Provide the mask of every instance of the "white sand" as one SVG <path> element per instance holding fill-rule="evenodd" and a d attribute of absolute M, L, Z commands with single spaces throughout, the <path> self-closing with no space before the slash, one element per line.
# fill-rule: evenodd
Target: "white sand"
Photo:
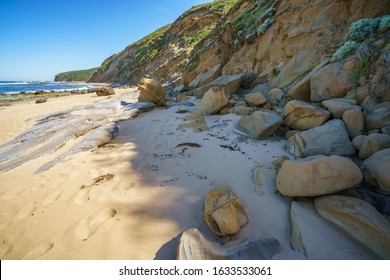
<path fill-rule="evenodd" d="M 202 218 L 204 198 L 209 190 L 221 186 L 230 187 L 243 202 L 249 217 L 249 223 L 238 235 L 238 239 L 259 239 L 271 237 L 278 239 L 281 245 L 281 252 L 274 259 L 307 259 L 304 255 L 291 249 L 289 243 L 291 228 L 289 213 L 291 199 L 278 195 L 273 178 L 264 178 L 263 196 L 255 193 L 254 169 L 258 164 L 269 165 L 280 156 L 286 154 L 284 140 L 260 141 L 247 140 L 238 144 L 239 151 L 224 148 L 219 145 L 230 145 L 240 137 L 232 131 L 240 116 L 233 115 L 205 117 L 210 131 L 194 133 L 192 129 L 178 129 L 186 114 L 175 113 L 180 109 L 191 111 L 191 107 L 175 106 L 168 109 L 158 109 L 140 115 L 135 119 L 119 123 L 119 135 L 110 143 L 92 152 L 84 152 L 74 155 L 67 161 L 39 174 L 34 174 L 36 168 L 54 158 L 72 146 L 72 141 L 55 153 L 24 164 L 0 175 L 0 259 L 174 259 L 179 235 L 185 229 L 196 227 L 201 228 L 211 242 L 216 240 Z M 358 244 L 319 217 L 308 200 L 299 208 L 301 229 L 309 259 L 369 259 L 374 257 Z M 98 97 L 92 94 L 49 99 L 48 103 L 36 104 L 31 101 L 0 108 L 0 144 L 6 142 L 33 125 L 36 117 L 73 107 L 111 99 L 118 99 L 134 103 L 139 93 L 123 88 L 114 97 Z M 111 180 L 91 186 L 95 178 L 108 174 L 114 175 Z M 174 148 L 179 144 L 187 142 L 200 144 L 200 148 L 184 146 Z"/>

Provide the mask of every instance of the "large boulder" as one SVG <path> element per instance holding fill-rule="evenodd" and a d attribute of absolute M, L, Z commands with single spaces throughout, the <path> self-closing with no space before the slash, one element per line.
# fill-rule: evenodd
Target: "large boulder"
<path fill-rule="evenodd" d="M 249 137 L 253 139 L 263 139 L 276 132 L 279 127 L 282 123 L 282 117 L 274 113 L 260 111 L 256 111 L 251 115 L 242 117 L 237 124 L 234 131 L 239 134 Z"/>
<path fill-rule="evenodd" d="M 390 148 L 390 135 L 386 134 L 377 133 L 373 133 L 364 138 L 364 139 L 359 151 L 359 157 L 362 159 L 366 159 L 378 151 L 388 148 Z"/>
<path fill-rule="evenodd" d="M 223 109 L 225 107 L 229 105 L 229 101 L 225 95 L 223 89 L 219 87 L 214 87 L 205 93 L 205 94 L 198 105 L 195 109 L 195 112 L 204 115 L 211 115 L 217 113 Z"/>
<path fill-rule="evenodd" d="M 139 103 L 140 102 L 152 102 L 156 104 L 158 106 L 165 106 L 166 102 L 165 97 L 166 91 L 159 82 L 153 79 L 145 78 L 143 78 L 140 82 L 138 86 L 139 91 L 140 89 L 140 94 L 138 98 Z"/>
<path fill-rule="evenodd" d="M 357 136 L 362 134 L 364 130 L 364 117 L 362 112 L 360 108 L 349 110 L 348 110 L 343 113 L 342 119 L 344 122 L 346 126 L 348 134 L 351 138 L 355 138 Z"/>
<path fill-rule="evenodd" d="M 320 215 L 344 230 L 356 239 L 368 247 L 381 257 L 385 259 L 390 259 L 390 222 L 369 203 L 361 199 L 338 195 L 320 197 L 315 199 L 315 206 Z"/>
<path fill-rule="evenodd" d="M 343 62 L 339 62 L 333 63 L 327 65 L 322 68 L 311 77 L 310 82 L 311 101 L 316 102 L 333 98 L 342 98 L 351 90 L 353 85 L 350 78 L 350 72 L 343 70 Z"/>
<path fill-rule="evenodd" d="M 293 86 L 289 91 L 287 95 L 287 96 L 292 98 L 293 99 L 297 99 L 306 101 L 310 101 L 311 92 L 310 91 L 310 80 L 313 75 L 319 70 L 327 64 L 329 63 L 329 60 L 324 61 L 318 65 L 311 71 L 300 81 Z"/>
<path fill-rule="evenodd" d="M 198 87 L 206 85 L 218 78 L 222 73 L 222 68 L 221 64 L 218 64 L 211 69 L 202 73 L 199 74 L 194 80 L 189 83 L 189 88 L 192 89 L 198 88 Z"/>
<path fill-rule="evenodd" d="M 335 156 L 322 156 L 310 157 L 305 159 L 291 160 L 287 160 L 283 162 L 282 167 L 277 176 L 276 182 L 277 184 L 277 188 L 282 195 L 289 196 L 316 196 L 334 193 L 353 187 L 362 182 L 363 176 L 358 166 L 357 166 L 349 159 L 339 156 L 333 155 Z"/>
<path fill-rule="evenodd" d="M 341 119 L 345 111 L 353 109 L 360 109 L 360 106 L 357 106 L 357 104 L 356 100 L 344 98 L 338 98 L 334 99 L 331 99 L 323 101 L 322 104 L 324 106 L 330 111 L 335 119 Z"/>
<path fill-rule="evenodd" d="M 240 86 L 242 79 L 243 75 L 242 74 L 239 74 L 235 75 L 223 75 L 219 77 L 210 83 L 199 88 L 193 91 L 193 95 L 202 97 L 210 88 L 217 87 L 222 88 L 223 92 L 225 93 L 226 97 L 230 98 L 234 93 L 236 93 Z"/>
<path fill-rule="evenodd" d="M 390 126 L 390 102 L 384 102 L 372 107 L 364 112 L 365 122 L 365 130 L 368 131 L 376 129 L 381 129 L 381 128 L 386 126 Z"/>
<path fill-rule="evenodd" d="M 383 191 L 390 194 L 390 148 L 388 148 L 377 152 L 364 161 L 361 167 L 363 172 L 364 177 L 364 181 L 371 184 L 379 187 Z"/>
<path fill-rule="evenodd" d="M 251 106 L 255 107 L 260 106 L 266 103 L 267 101 L 267 100 L 260 91 L 256 93 L 251 93 L 246 95 L 245 98 L 246 103 Z"/>
<path fill-rule="evenodd" d="M 301 130 L 305 130 L 313 128 L 319 126 L 323 125 L 330 117 L 330 112 L 319 107 L 300 100 L 292 100 L 285 105 L 283 112 L 283 121 L 284 125 L 294 129 Z"/>
<path fill-rule="evenodd" d="M 287 150 L 294 155 L 301 157 L 305 157 L 313 155 L 333 155 L 350 156 L 355 153 L 355 149 L 350 140 L 344 123 L 340 120 L 332 120 L 321 126 L 316 127 L 309 130 L 297 133 L 290 137 L 287 144 Z"/>

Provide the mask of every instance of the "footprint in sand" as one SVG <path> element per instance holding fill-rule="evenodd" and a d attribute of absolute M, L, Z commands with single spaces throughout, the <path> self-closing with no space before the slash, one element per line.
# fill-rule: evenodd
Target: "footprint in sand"
<path fill-rule="evenodd" d="M 48 252 L 54 247 L 54 244 L 49 242 L 45 243 L 44 243 L 35 248 L 25 255 L 22 259 L 27 260 L 32 260 L 37 259 L 41 257 Z"/>
<path fill-rule="evenodd" d="M 114 209 L 103 209 L 86 218 L 82 219 L 78 224 L 75 230 L 75 236 L 80 239 L 82 240 L 86 240 L 95 233 L 98 229 L 100 227 L 107 221 L 114 217 L 116 215 L 117 211 Z"/>
<path fill-rule="evenodd" d="M 21 209 L 18 212 L 16 216 L 18 219 L 22 219 L 25 218 L 30 215 L 33 215 L 35 210 L 37 209 L 37 203 L 35 202 L 30 202 Z"/>
<path fill-rule="evenodd" d="M 14 187 L 16 188 L 12 188 L 2 193 L 0 198 L 3 200 L 8 200 L 13 198 L 24 191 L 25 188 L 23 187 Z"/>
<path fill-rule="evenodd" d="M 60 191 L 56 191 L 52 193 L 47 196 L 43 199 L 42 204 L 43 205 L 45 206 L 50 204 L 57 200 L 60 197 L 61 193 Z"/>
<path fill-rule="evenodd" d="M 0 240 L 0 259 L 1 259 L 12 250 L 13 246 L 8 240 Z"/>
<path fill-rule="evenodd" d="M 134 182 L 122 181 L 118 183 L 113 190 L 114 194 L 121 196 L 126 195 L 129 193 L 132 188 L 134 188 L 135 184 Z"/>
<path fill-rule="evenodd" d="M 90 197 L 90 188 L 86 188 L 81 190 L 80 190 L 74 198 L 73 201 L 76 204 L 83 204 L 89 201 Z"/>

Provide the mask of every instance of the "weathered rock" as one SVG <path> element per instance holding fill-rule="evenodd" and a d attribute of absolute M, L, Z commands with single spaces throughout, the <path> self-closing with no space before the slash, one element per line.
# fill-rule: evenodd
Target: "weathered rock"
<path fill-rule="evenodd" d="M 360 109 L 360 106 L 355 105 L 357 104 L 356 100 L 349 99 L 343 98 L 338 98 L 336 99 L 331 99 L 323 101 L 322 104 L 324 106 L 330 111 L 335 119 L 341 119 L 345 111 L 353 109 Z"/>
<path fill-rule="evenodd" d="M 193 95 L 202 97 L 208 90 L 214 87 L 218 87 L 221 88 L 224 93 L 226 97 L 230 98 L 234 93 L 236 93 L 240 86 L 242 79 L 243 75 L 239 74 L 237 75 L 223 75 L 213 81 L 212 82 L 193 91 Z"/>
<path fill-rule="evenodd" d="M 355 149 L 350 140 L 344 124 L 341 120 L 332 120 L 321 126 L 316 127 L 309 130 L 297 133 L 290 137 L 287 144 L 287 150 L 294 155 L 301 157 L 305 157 L 313 155 L 333 155 L 350 156 L 355 153 Z"/>
<path fill-rule="evenodd" d="M 383 134 L 387 134 L 390 135 L 390 126 L 385 126 L 387 127 L 383 127 L 381 130 L 382 135 Z"/>
<path fill-rule="evenodd" d="M 45 98 L 38 98 L 35 103 L 37 104 L 46 103 L 47 101 L 47 99 Z"/>
<path fill-rule="evenodd" d="M 390 102 L 384 102 L 372 107 L 364 112 L 365 122 L 365 130 L 368 131 L 375 129 L 381 129 L 381 128 L 386 126 L 390 126 Z"/>
<path fill-rule="evenodd" d="M 227 188 L 215 188 L 207 194 L 205 200 L 203 217 L 209 227 L 216 235 L 221 236 L 236 234 L 240 231 L 241 227 L 243 227 L 249 222 L 248 217 L 242 203 L 239 199 L 234 192 Z"/>
<path fill-rule="evenodd" d="M 319 156 L 296 160 L 297 161 L 288 160 L 284 161 L 276 179 L 277 187 L 280 193 L 286 196 L 316 196 L 334 193 L 350 188 L 362 182 L 363 176 L 358 166 L 357 166 L 349 159 L 339 156 L 332 155 L 334 156 Z"/>
<path fill-rule="evenodd" d="M 219 243 L 208 241 L 197 228 L 185 230 L 181 236 L 177 250 L 177 260 L 267 260 L 272 259 L 272 257 L 280 252 L 280 244 L 278 240 L 273 238 L 269 238 L 260 240 L 252 240 L 254 241 L 245 240 L 237 242 L 233 242 L 221 246 Z"/>
<path fill-rule="evenodd" d="M 213 87 L 207 92 L 205 94 L 202 98 L 198 106 L 196 107 L 195 112 L 197 112 L 203 115 L 211 115 L 217 113 L 223 109 L 225 107 L 229 105 L 229 101 L 225 95 L 223 89 L 219 87 Z"/>
<path fill-rule="evenodd" d="M 183 128 L 193 128 L 194 130 L 194 132 L 198 133 L 204 131 L 208 131 L 209 129 L 207 125 L 203 116 L 202 114 L 196 113 L 197 114 L 192 114 L 185 117 L 185 121 L 189 121 L 188 123 L 180 124 L 180 127 Z"/>
<path fill-rule="evenodd" d="M 349 110 L 348 110 L 343 113 L 342 119 L 345 123 L 348 134 L 351 138 L 355 138 L 357 136 L 362 134 L 364 130 L 364 118 L 363 113 L 362 113 L 360 108 Z"/>
<path fill-rule="evenodd" d="M 352 87 L 352 83 L 350 79 L 350 73 L 344 70 L 343 69 L 343 62 L 332 63 L 327 65 L 322 68 L 311 77 L 310 81 L 311 101 L 316 102 L 333 98 L 340 98 L 345 96 Z"/>
<path fill-rule="evenodd" d="M 222 73 L 222 68 L 221 64 L 218 64 L 211 69 L 202 73 L 199 74 L 194 80 L 189 83 L 189 87 L 190 89 L 194 89 L 208 84 L 210 83 L 219 77 Z"/>
<path fill-rule="evenodd" d="M 239 134 L 249 137 L 253 139 L 263 139 L 276 132 L 279 127 L 282 123 L 282 119 L 278 114 L 267 112 L 257 111 L 249 116 L 245 116 L 241 118 L 236 126 L 234 131 Z"/>
<path fill-rule="evenodd" d="M 359 151 L 359 157 L 362 159 L 366 159 L 378 151 L 388 148 L 390 148 L 390 135 L 378 133 L 374 133 L 369 135 L 365 138 Z"/>
<path fill-rule="evenodd" d="M 277 88 L 272 88 L 268 93 L 269 98 L 272 103 L 275 104 L 276 104 L 282 100 L 283 95 L 283 91 L 281 89 Z"/>
<path fill-rule="evenodd" d="M 188 101 L 188 97 L 185 95 L 180 93 L 178 94 L 177 94 L 175 99 L 177 103 L 178 102 L 184 102 Z"/>
<path fill-rule="evenodd" d="M 106 87 L 102 87 L 104 88 L 100 88 L 94 89 L 94 90 L 98 96 L 105 96 L 114 95 L 115 93 L 114 89 Z"/>
<path fill-rule="evenodd" d="M 379 151 L 372 155 L 367 159 L 363 163 L 361 167 L 363 172 L 364 177 L 364 181 L 373 185 L 379 186 L 382 191 L 390 194 L 390 147 Z"/>
<path fill-rule="evenodd" d="M 318 65 L 311 71 L 300 81 L 293 86 L 288 93 L 287 96 L 292 98 L 293 99 L 297 99 L 305 101 L 310 101 L 311 92 L 310 91 L 310 80 L 313 75 L 320 69 L 330 62 L 328 61 L 330 60 L 325 60 Z"/>
<path fill-rule="evenodd" d="M 370 204 L 361 199 L 338 195 L 320 197 L 315 199 L 315 206 L 320 215 L 343 229 L 356 239 L 364 244 L 381 257 L 385 259 L 390 259 L 390 222 L 382 215 Z"/>
<path fill-rule="evenodd" d="M 359 135 L 354 138 L 353 137 L 352 143 L 357 150 L 361 150 L 360 149 L 364 141 L 367 136 L 368 135 Z"/>
<path fill-rule="evenodd" d="M 320 126 L 326 122 L 330 117 L 330 112 L 321 108 L 300 100 L 293 100 L 288 102 L 284 108 L 283 115 L 283 121 L 284 125 L 294 129 L 301 130 L 305 130 Z"/>
<path fill-rule="evenodd" d="M 370 95 L 368 96 L 363 100 L 362 105 L 364 107 L 368 109 L 373 107 L 379 104 L 379 100 L 376 96 Z"/>
<path fill-rule="evenodd" d="M 251 106 L 255 107 L 260 106 L 266 103 L 267 101 L 265 97 L 264 97 L 262 93 L 258 92 L 256 93 L 251 93 L 246 95 L 245 98 L 246 103 Z"/>
<path fill-rule="evenodd" d="M 253 108 L 248 107 L 240 105 L 233 107 L 233 113 L 237 114 L 238 115 L 249 115 L 253 112 Z"/>
<path fill-rule="evenodd" d="M 140 89 L 140 94 L 138 98 L 139 103 L 140 102 L 152 102 L 156 104 L 158 106 L 165 106 L 166 102 L 165 97 L 166 91 L 159 82 L 153 79 L 143 78 L 140 82 L 138 86 L 139 91 Z"/>

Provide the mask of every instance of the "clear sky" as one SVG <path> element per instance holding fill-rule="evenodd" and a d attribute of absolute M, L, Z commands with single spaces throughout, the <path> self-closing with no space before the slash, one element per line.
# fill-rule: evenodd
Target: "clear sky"
<path fill-rule="evenodd" d="M 128 45 L 140 39 L 158 28 L 174 21 L 185 11 L 195 5 L 211 2 L 211 0 L 68 0 L 0 0 L 0 80 L 53 80 L 55 74 L 60 72 L 90 68 L 100 66 L 104 59 L 122 50 Z"/>

